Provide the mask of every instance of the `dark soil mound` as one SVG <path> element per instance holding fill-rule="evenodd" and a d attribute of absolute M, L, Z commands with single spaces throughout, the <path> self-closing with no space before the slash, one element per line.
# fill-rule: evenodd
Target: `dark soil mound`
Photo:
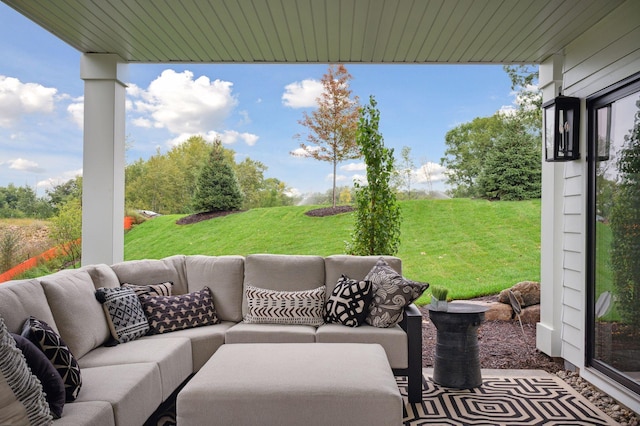
<path fill-rule="evenodd" d="M 240 213 L 243 211 L 216 211 L 212 212 L 207 212 L 199 213 L 184 217 L 176 221 L 176 225 L 186 225 L 195 223 L 203 221 L 236 213 Z"/>
<path fill-rule="evenodd" d="M 307 211 L 305 214 L 312 217 L 322 217 L 351 212 L 354 210 L 352 206 L 344 205 L 346 206 L 341 206 L 322 208 Z"/>

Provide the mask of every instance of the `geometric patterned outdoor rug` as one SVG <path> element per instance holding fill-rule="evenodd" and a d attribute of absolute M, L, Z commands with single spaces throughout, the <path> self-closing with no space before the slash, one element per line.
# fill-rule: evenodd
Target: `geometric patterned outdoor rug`
<path fill-rule="evenodd" d="M 431 380 L 431 369 L 423 369 L 423 403 L 411 404 L 407 402 L 407 377 L 395 377 L 405 405 L 404 426 L 427 425 L 481 425 L 485 426 L 538 425 L 550 426 L 555 425 L 618 425 L 615 422 L 561 379 L 544 371 L 524 370 L 482 370 L 483 386 L 474 389 L 462 390 L 440 387 Z M 175 392 L 145 425 L 170 426 L 175 425 Z"/>
<path fill-rule="evenodd" d="M 498 374 L 491 376 L 483 371 L 483 386 L 474 389 L 462 390 L 441 387 L 432 381 L 430 372 L 423 370 L 423 402 L 419 404 L 409 404 L 404 398 L 406 414 L 404 421 L 406 426 L 421 425 L 581 425 L 617 425 L 614 421 L 561 379 L 546 372 L 529 370 L 519 375 L 512 370 L 503 370 L 507 375 Z M 407 387 L 406 377 L 396 377 L 402 396 L 406 397 Z M 490 370 L 494 372 L 501 370 Z"/>

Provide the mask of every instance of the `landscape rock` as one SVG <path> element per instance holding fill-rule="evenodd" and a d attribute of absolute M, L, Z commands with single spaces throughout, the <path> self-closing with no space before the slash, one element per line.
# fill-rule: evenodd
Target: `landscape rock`
<path fill-rule="evenodd" d="M 498 297 L 499 302 L 510 305 L 509 296 L 509 290 L 513 291 L 522 307 L 540 304 L 540 285 L 538 282 L 528 281 L 524 281 L 519 283 L 508 289 L 501 291 Z"/>

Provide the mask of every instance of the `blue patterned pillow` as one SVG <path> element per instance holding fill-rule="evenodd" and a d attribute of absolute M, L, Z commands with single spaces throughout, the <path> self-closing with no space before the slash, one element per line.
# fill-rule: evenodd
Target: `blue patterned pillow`
<path fill-rule="evenodd" d="M 21 335 L 29 340 L 42 351 L 45 355 L 52 363 L 62 378 L 65 386 L 66 398 L 66 402 L 73 402 L 77 397 L 82 385 L 80 369 L 76 359 L 60 336 L 45 322 L 31 316 L 25 322 Z"/>
<path fill-rule="evenodd" d="M 360 326 L 365 320 L 367 316 L 370 302 L 373 296 L 373 287 L 371 282 L 354 280 L 343 275 L 338 280 L 329 299 L 325 305 L 324 319 L 326 323 L 338 323 L 346 326 L 355 327 Z"/>
<path fill-rule="evenodd" d="M 100 288 L 95 291 L 96 299 L 102 304 L 112 336 L 118 343 L 125 343 L 129 341 L 134 340 L 146 334 L 149 329 L 149 325 L 141 304 L 134 290 L 128 287 L 121 287 L 117 288 Z"/>

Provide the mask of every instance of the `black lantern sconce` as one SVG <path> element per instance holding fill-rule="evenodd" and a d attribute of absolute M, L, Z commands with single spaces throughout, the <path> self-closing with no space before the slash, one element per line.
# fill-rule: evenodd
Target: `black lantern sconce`
<path fill-rule="evenodd" d="M 559 96 L 554 99 L 543 104 L 544 120 L 543 135 L 545 150 L 545 157 L 546 161 L 568 161 L 580 159 L 579 146 L 580 108 L 580 98 Z"/>

